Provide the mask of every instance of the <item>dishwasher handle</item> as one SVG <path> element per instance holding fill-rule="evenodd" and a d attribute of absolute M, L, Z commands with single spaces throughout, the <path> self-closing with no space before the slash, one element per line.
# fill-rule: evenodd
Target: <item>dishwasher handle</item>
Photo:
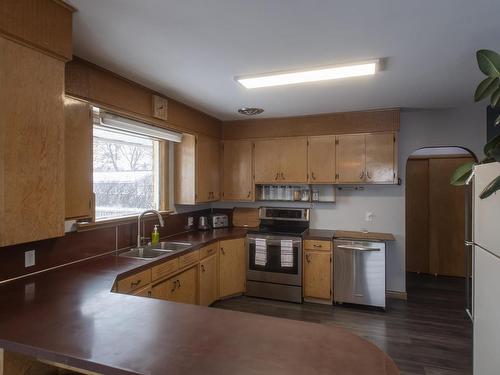
<path fill-rule="evenodd" d="M 375 248 L 363 246 L 349 245 L 337 245 L 337 248 L 342 249 L 358 251 L 380 251 L 380 248 Z"/>

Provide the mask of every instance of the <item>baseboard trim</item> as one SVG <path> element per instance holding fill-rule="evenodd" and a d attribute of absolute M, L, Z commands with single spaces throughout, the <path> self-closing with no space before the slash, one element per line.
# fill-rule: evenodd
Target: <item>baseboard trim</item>
<path fill-rule="evenodd" d="M 386 291 L 386 298 L 391 299 L 407 300 L 407 292 L 393 291 Z"/>

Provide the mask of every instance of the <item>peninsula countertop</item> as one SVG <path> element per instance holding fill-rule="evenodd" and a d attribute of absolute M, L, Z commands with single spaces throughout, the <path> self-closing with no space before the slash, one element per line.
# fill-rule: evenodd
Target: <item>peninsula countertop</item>
<path fill-rule="evenodd" d="M 108 255 L 15 281 L 0 286 L 0 348 L 79 368 L 106 374 L 288 374 L 399 374 L 398 369 L 387 355 L 371 343 L 343 329 L 310 323 L 153 299 L 113 293 L 111 290 L 117 276 L 153 262 Z M 189 241 L 198 246 L 219 240 L 244 236 L 245 231 L 240 229 L 225 229 L 211 232 L 181 234 L 172 239 Z"/>

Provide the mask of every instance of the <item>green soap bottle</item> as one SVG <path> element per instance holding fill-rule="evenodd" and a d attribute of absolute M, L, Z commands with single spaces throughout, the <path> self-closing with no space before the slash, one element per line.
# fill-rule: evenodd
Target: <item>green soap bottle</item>
<path fill-rule="evenodd" d="M 153 231 L 151 235 L 151 241 L 152 245 L 158 244 L 160 240 L 160 236 L 159 232 L 158 227 L 159 226 L 155 225 Z"/>

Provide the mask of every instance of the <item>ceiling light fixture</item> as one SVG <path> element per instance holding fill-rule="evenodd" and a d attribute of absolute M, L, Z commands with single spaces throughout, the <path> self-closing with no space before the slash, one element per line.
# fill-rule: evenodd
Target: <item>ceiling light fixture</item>
<path fill-rule="evenodd" d="M 249 115 L 256 115 L 260 114 L 264 112 L 264 109 L 260 108 L 252 107 L 241 107 L 243 108 L 239 108 L 238 111 L 240 114 Z"/>
<path fill-rule="evenodd" d="M 372 75 L 376 73 L 379 65 L 379 59 L 345 65 L 338 65 L 306 70 L 282 72 L 263 74 L 254 76 L 236 77 L 234 79 L 248 89 L 286 85 L 301 83 L 312 82 L 336 79 L 351 77 Z"/>

